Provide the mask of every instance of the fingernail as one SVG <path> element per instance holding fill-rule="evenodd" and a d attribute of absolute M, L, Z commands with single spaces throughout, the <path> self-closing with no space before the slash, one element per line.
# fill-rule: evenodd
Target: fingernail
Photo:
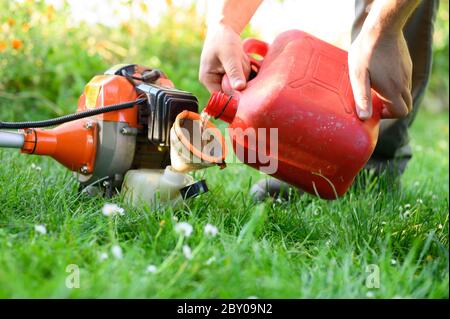
<path fill-rule="evenodd" d="M 235 89 L 239 89 L 245 87 L 245 82 L 241 80 L 234 80 L 233 83 L 233 88 Z"/>
<path fill-rule="evenodd" d="M 370 113 L 366 110 L 357 109 L 357 111 L 359 118 L 364 119 L 368 119 L 370 117 Z"/>

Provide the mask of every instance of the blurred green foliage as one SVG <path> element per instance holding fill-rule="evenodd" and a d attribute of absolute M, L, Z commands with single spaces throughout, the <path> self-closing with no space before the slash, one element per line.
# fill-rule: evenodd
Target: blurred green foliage
<path fill-rule="evenodd" d="M 435 25 L 433 56 L 433 64 L 432 75 L 430 79 L 428 94 L 426 100 L 425 107 L 434 110 L 448 109 L 449 105 L 449 77 L 448 79 L 449 71 L 449 0 L 441 0 Z"/>
<path fill-rule="evenodd" d="M 0 114 L 3 120 L 35 119 L 59 115 L 73 111 L 87 81 L 95 75 L 103 72 L 113 64 L 128 62 L 161 68 L 170 77 L 177 87 L 194 93 L 200 100 L 201 104 L 205 103 L 208 96 L 207 92 L 198 81 L 198 68 L 201 49 L 205 33 L 204 18 L 197 14 L 194 6 L 180 8 L 167 1 L 168 9 L 157 26 L 150 26 L 144 19 L 131 16 L 130 20 L 115 27 L 100 24 L 72 23 L 68 3 L 58 10 L 44 1 L 18 1 L 0 0 L 0 95 Z M 429 103 L 440 109 L 448 107 L 448 0 L 441 1 L 436 28 L 433 75 L 430 83 Z M 143 12 L 153 9 L 139 1 L 125 1 L 126 5 L 139 5 Z"/>
<path fill-rule="evenodd" d="M 181 10 L 171 5 L 157 26 L 151 27 L 141 19 L 133 19 L 116 27 L 110 27 L 100 24 L 94 26 L 83 23 L 70 23 L 70 7 L 66 4 L 58 10 L 42 1 L 26 1 L 22 3 L 5 0 L 0 0 L 0 30 L 0 114 L 10 120 L 38 118 L 59 115 L 75 110 L 76 103 L 86 84 L 94 75 L 102 73 L 111 66 L 118 63 L 135 63 L 160 68 L 170 77 L 177 87 L 192 92 L 203 102 L 207 99 L 207 92 L 198 81 L 198 66 L 205 28 L 203 19 L 197 15 L 194 6 Z M 142 10 L 151 10 L 142 3 Z"/>

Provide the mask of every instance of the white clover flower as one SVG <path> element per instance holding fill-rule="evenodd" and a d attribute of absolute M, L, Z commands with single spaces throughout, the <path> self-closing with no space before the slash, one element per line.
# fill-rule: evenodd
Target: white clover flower
<path fill-rule="evenodd" d="M 186 259 L 192 259 L 193 257 L 191 248 L 187 245 L 184 245 L 182 249 L 183 251 L 183 253 Z"/>
<path fill-rule="evenodd" d="M 216 259 L 215 256 L 213 256 L 209 258 L 205 263 L 206 265 L 210 265 L 214 262 L 215 262 Z"/>
<path fill-rule="evenodd" d="M 175 225 L 175 232 L 182 235 L 186 237 L 188 237 L 192 234 L 193 230 L 193 228 L 189 223 L 185 222 L 180 222 Z"/>
<path fill-rule="evenodd" d="M 33 163 L 31 164 L 31 168 L 39 172 L 40 170 L 41 172 L 41 167 L 36 165 Z"/>
<path fill-rule="evenodd" d="M 408 209 L 412 206 L 409 204 L 405 204 L 404 207 L 406 209 Z"/>
<path fill-rule="evenodd" d="M 157 271 L 157 267 L 156 266 L 151 264 L 152 265 L 148 265 L 146 269 L 147 272 L 150 273 L 155 273 Z"/>
<path fill-rule="evenodd" d="M 119 245 L 115 245 L 111 247 L 111 252 L 113 256 L 117 259 L 121 259 L 123 258 L 123 254 L 122 249 Z"/>
<path fill-rule="evenodd" d="M 205 235 L 215 237 L 218 233 L 218 228 L 213 225 L 208 223 L 208 224 L 205 225 L 204 231 Z"/>
<path fill-rule="evenodd" d="M 45 225 L 35 225 L 34 227 L 35 231 L 39 233 L 44 235 L 48 233 L 47 232 Z"/>
<path fill-rule="evenodd" d="M 115 204 L 107 203 L 103 205 L 102 211 L 103 215 L 108 216 L 113 216 L 117 214 L 120 215 L 124 215 L 124 209 Z"/>
<path fill-rule="evenodd" d="M 417 199 L 417 203 L 419 204 L 423 204 L 423 200 L 421 199 Z"/>
<path fill-rule="evenodd" d="M 104 260 L 108 259 L 109 256 L 108 255 L 106 252 L 102 252 L 99 256 L 99 260 L 102 261 L 106 261 Z"/>
<path fill-rule="evenodd" d="M 397 263 L 398 262 L 394 259 L 391 259 L 391 265 L 396 265 Z"/>
<path fill-rule="evenodd" d="M 373 291 L 369 291 L 366 293 L 366 297 L 369 298 L 374 298 L 375 295 Z"/>
<path fill-rule="evenodd" d="M 409 218 L 411 214 L 411 211 L 410 210 L 406 210 L 403 214 L 404 219 L 405 218 Z"/>

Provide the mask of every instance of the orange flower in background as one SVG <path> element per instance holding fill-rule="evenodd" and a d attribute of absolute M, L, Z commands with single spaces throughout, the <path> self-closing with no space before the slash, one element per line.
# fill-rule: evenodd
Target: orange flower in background
<path fill-rule="evenodd" d="M 11 17 L 9 17 L 7 21 L 8 25 L 11 27 L 15 25 L 15 20 Z"/>
<path fill-rule="evenodd" d="M 17 50 L 21 48 L 23 44 L 23 42 L 21 40 L 17 39 L 13 39 L 11 43 L 13 48 L 13 49 Z"/>
<path fill-rule="evenodd" d="M 25 23 L 22 25 L 22 29 L 24 32 L 28 32 L 30 28 L 30 24 L 29 23 Z"/>
<path fill-rule="evenodd" d="M 133 35 L 133 29 L 129 23 L 127 22 L 122 22 L 121 25 L 122 29 L 126 32 L 131 35 L 132 33 Z"/>
<path fill-rule="evenodd" d="M 4 41 L 0 41 L 0 52 L 4 51 L 5 49 L 6 51 L 7 45 Z"/>
<path fill-rule="evenodd" d="M 46 13 L 46 17 L 47 15 L 48 20 L 52 20 L 54 16 L 55 10 L 53 6 L 54 5 L 48 5 L 47 8 Z"/>
<path fill-rule="evenodd" d="M 146 3 L 142 2 L 140 2 L 139 5 L 142 12 L 147 13 L 148 11 L 148 7 Z"/>

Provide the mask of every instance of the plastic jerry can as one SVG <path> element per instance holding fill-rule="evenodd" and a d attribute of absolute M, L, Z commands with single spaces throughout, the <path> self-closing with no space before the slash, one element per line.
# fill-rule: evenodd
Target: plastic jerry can
<path fill-rule="evenodd" d="M 204 111 L 214 117 L 229 122 L 229 135 L 235 152 L 239 160 L 263 172 L 267 171 L 267 158 L 276 163 L 276 168 L 267 173 L 312 194 L 328 199 L 334 199 L 344 194 L 350 187 L 355 177 L 369 159 L 377 142 L 382 103 L 373 91 L 373 115 L 371 119 L 363 121 L 357 117 L 354 99 L 348 73 L 347 52 L 302 31 L 292 30 L 280 34 L 271 45 L 255 39 L 247 39 L 244 43 L 244 50 L 249 54 L 256 54 L 263 58 L 258 60 L 251 55 L 253 72 L 257 75 L 248 82 L 246 89 L 228 95 L 222 92 L 213 93 Z M 228 93 L 230 87 L 227 77 L 223 76 L 222 89 Z M 254 134 L 256 138 L 249 138 L 250 134 Z M 271 147 L 274 142 L 277 147 Z"/>

